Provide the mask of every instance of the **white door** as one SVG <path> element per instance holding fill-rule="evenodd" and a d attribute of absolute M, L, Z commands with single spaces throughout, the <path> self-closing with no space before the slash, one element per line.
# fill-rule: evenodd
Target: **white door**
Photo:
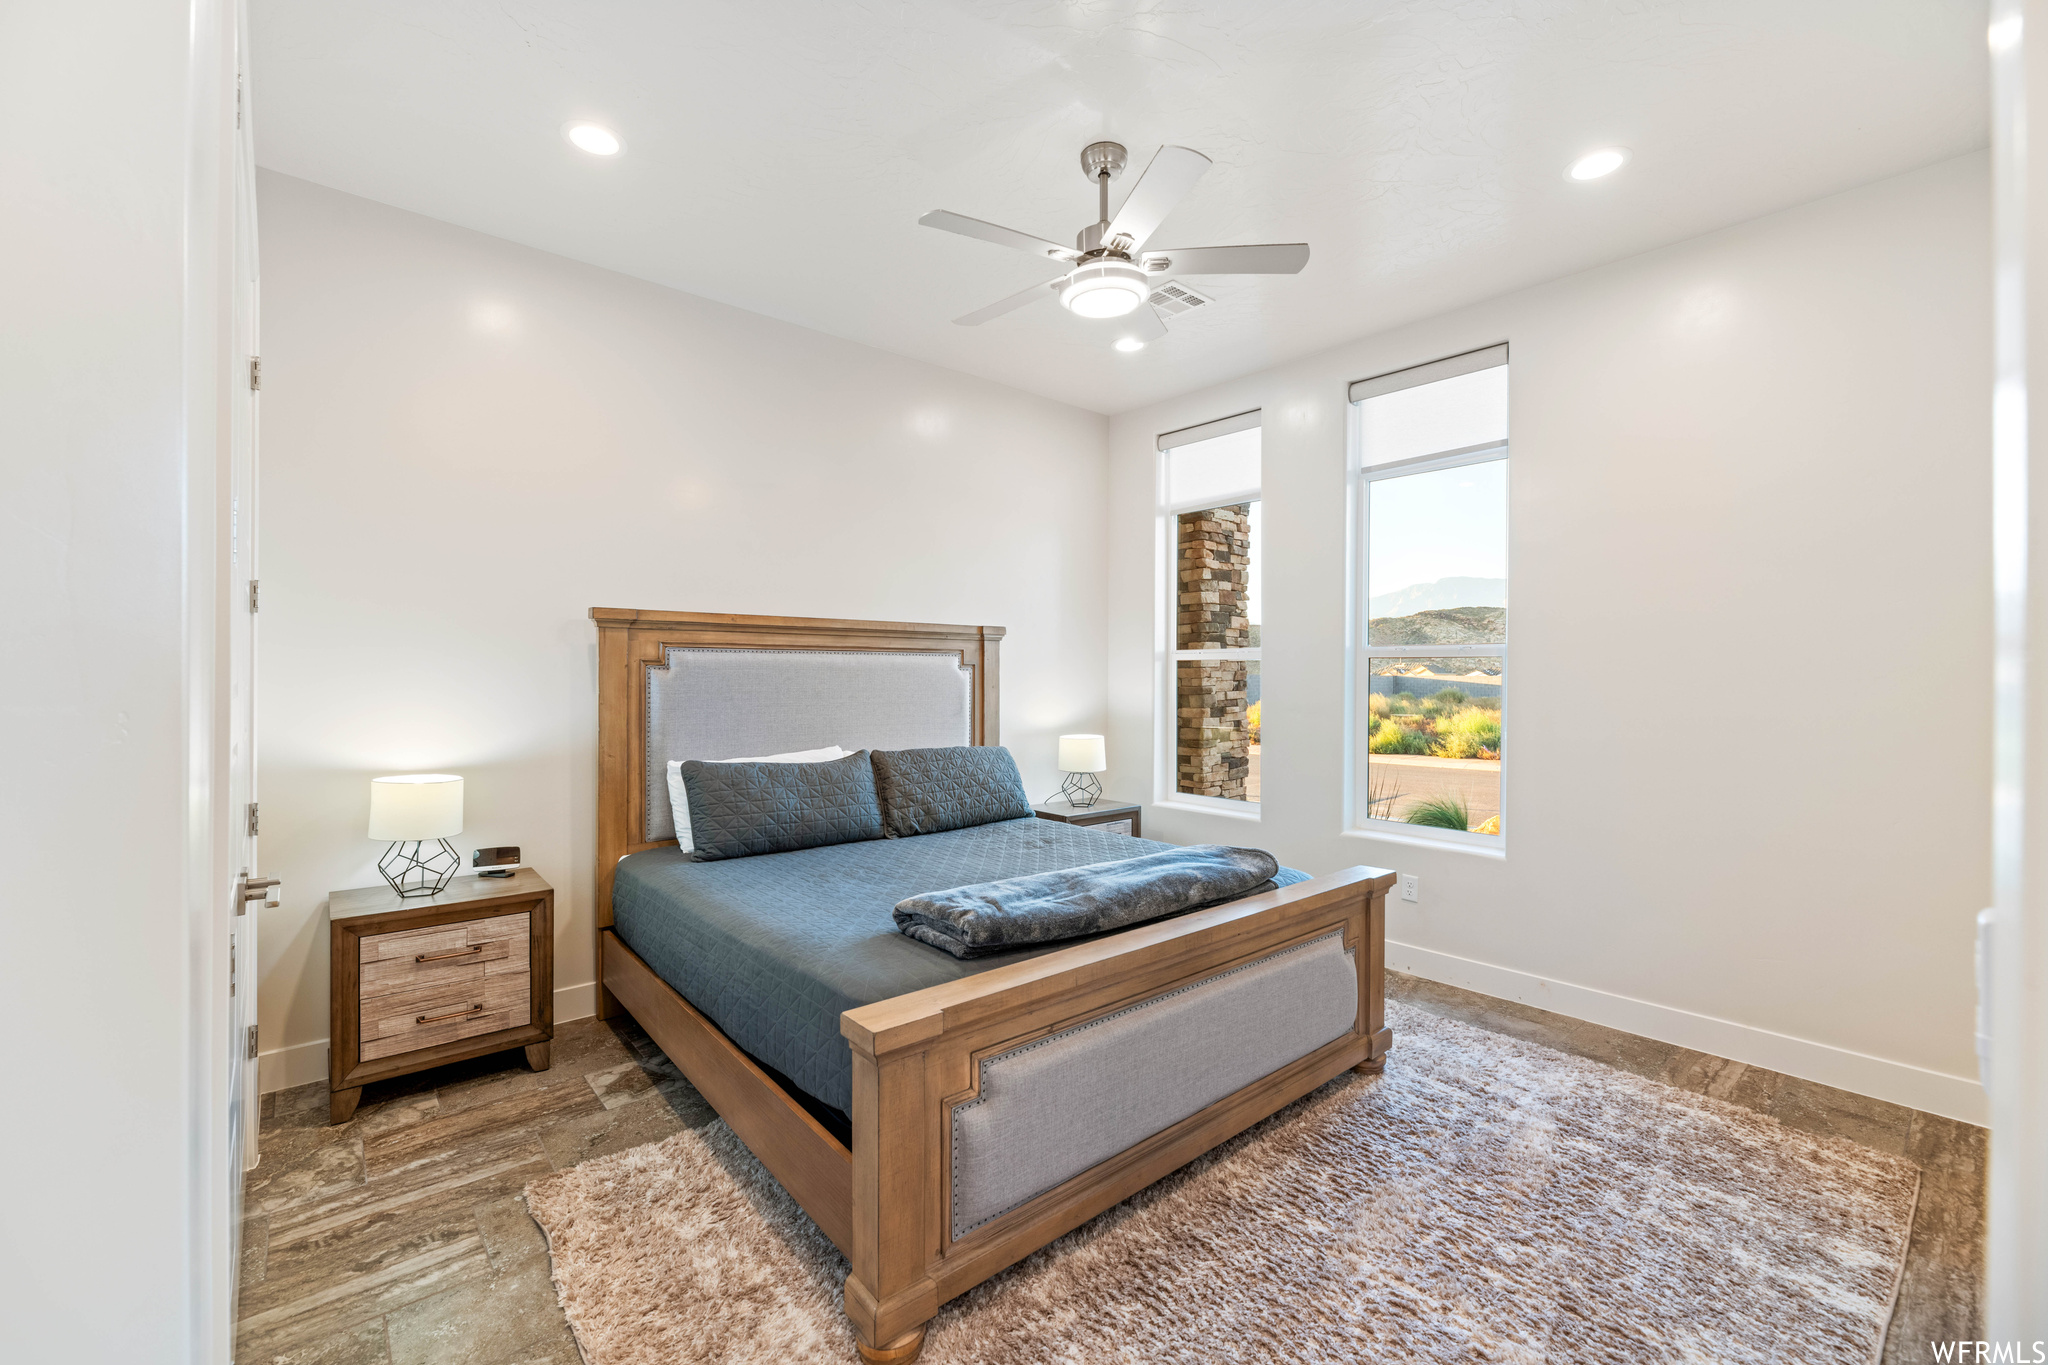
<path fill-rule="evenodd" d="M 253 142 L 247 95 L 246 54 L 237 43 L 238 101 L 234 163 L 234 246 L 230 354 L 240 371 L 230 389 L 230 552 L 227 663 L 228 707 L 226 743 L 230 866 L 239 869 L 231 912 L 231 974 L 227 1181 L 231 1193 L 231 1267 L 240 1265 L 243 1172 L 257 1164 L 260 1099 L 257 1054 L 258 923 L 265 896 L 258 861 L 260 818 L 256 789 L 255 624 L 260 601 L 256 554 L 258 392 L 258 273 Z M 239 1284 L 232 1300 L 238 1310 Z"/>

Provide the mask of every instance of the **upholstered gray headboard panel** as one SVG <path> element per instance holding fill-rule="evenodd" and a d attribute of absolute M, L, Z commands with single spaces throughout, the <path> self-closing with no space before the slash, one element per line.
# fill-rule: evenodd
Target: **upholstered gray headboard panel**
<path fill-rule="evenodd" d="M 665 767 L 670 760 L 711 760 L 795 751 L 837 744 L 849 749 L 940 747 L 973 744 L 973 671 L 961 665 L 958 653 L 668 647 L 662 665 L 646 668 L 645 839 L 651 842 L 675 837 Z"/>

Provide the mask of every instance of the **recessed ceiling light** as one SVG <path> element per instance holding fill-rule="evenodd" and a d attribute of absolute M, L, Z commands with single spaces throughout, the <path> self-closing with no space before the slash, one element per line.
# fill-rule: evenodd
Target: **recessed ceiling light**
<path fill-rule="evenodd" d="M 1569 178 L 1576 181 L 1588 181 L 1604 177 L 1619 169 L 1628 159 L 1628 151 L 1620 148 L 1605 148 L 1585 154 L 1572 163 L 1567 173 Z"/>
<path fill-rule="evenodd" d="M 1144 349 L 1146 342 L 1136 337 L 1123 337 L 1114 342 L 1114 349 L 1121 352 L 1134 352 Z"/>
<path fill-rule="evenodd" d="M 564 131 L 568 140 L 578 148 L 594 155 L 610 157 L 619 154 L 624 144 L 614 132 L 600 125 L 589 123 L 575 123 L 567 126 Z"/>

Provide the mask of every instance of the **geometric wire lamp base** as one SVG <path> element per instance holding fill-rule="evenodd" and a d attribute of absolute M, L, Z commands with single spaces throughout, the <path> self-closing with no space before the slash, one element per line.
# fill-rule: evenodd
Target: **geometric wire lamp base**
<path fill-rule="evenodd" d="M 433 842 L 439 846 L 422 855 L 422 850 L 427 848 L 426 841 L 400 841 L 392 843 L 377 864 L 379 872 L 401 898 L 434 896 L 446 887 L 460 866 L 459 857 L 445 838 Z"/>
<path fill-rule="evenodd" d="M 1059 793 L 1072 807 L 1085 808 L 1095 805 L 1101 796 L 1101 785 L 1094 773 L 1072 772 L 1067 774 Z"/>

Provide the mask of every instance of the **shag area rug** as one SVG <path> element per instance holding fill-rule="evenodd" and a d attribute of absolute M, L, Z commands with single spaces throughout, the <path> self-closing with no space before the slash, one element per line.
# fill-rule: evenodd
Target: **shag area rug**
<path fill-rule="evenodd" d="M 1902 1159 L 1785 1128 L 1768 1117 L 1391 1002 L 1396 1047 L 1383 1078 L 1348 1074 L 940 1309 L 921 1359 L 936 1365 L 1062 1362 L 1497 1362 L 1507 1365 L 1864 1363 L 1879 1356 L 1918 1195 L 1918 1169 Z M 526 1197 L 549 1242 L 559 1296 L 589 1365 L 676 1365 L 680 1362 L 855 1362 L 854 1339 L 839 1307 L 846 1261 L 721 1122 L 540 1179 Z"/>

